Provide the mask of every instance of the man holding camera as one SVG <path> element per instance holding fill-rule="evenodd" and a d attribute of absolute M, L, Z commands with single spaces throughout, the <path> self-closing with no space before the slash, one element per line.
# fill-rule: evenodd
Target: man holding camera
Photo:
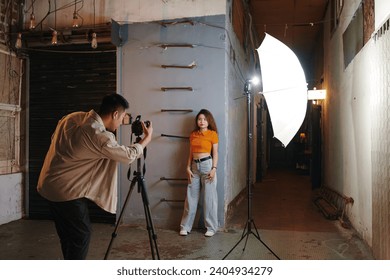
<path fill-rule="evenodd" d="M 91 235 L 91 225 L 88 210 L 88 200 L 92 201 L 107 212 L 115 213 L 117 206 L 117 162 L 129 164 L 142 155 L 144 149 L 151 141 L 153 130 L 150 122 L 148 127 L 141 121 L 144 136 L 139 142 L 129 146 L 119 145 L 114 134 L 122 123 L 129 105 L 126 99 L 121 95 L 114 93 L 104 97 L 98 113 L 93 110 L 86 112 L 74 112 L 64 117 L 60 120 L 52 137 L 51 144 L 48 151 L 39 177 L 37 189 L 40 194 L 49 201 L 49 205 L 61 243 L 61 247 L 64 259 L 86 259 Z"/>

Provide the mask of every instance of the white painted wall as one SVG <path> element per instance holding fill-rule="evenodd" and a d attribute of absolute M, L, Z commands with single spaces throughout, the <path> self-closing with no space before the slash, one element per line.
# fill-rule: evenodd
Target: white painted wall
<path fill-rule="evenodd" d="M 372 237 L 371 173 L 371 158 L 370 93 L 370 86 L 368 76 L 370 74 L 367 54 L 370 50 L 370 44 L 366 45 L 344 71 L 343 45 L 342 36 L 359 4 L 356 1 L 355 5 L 345 5 L 341 17 L 340 25 L 329 41 L 330 31 L 326 29 L 325 52 L 325 83 L 327 83 L 327 98 L 325 102 L 325 111 L 326 116 L 324 121 L 325 129 L 324 150 L 326 151 L 324 157 L 324 185 L 354 199 L 354 204 L 349 209 L 348 216 L 353 225 L 370 245 Z"/>
<path fill-rule="evenodd" d="M 390 225 L 389 221 L 390 211 L 389 197 L 390 191 L 390 175 L 389 171 L 390 163 L 390 150 L 389 145 L 390 123 L 390 116 L 389 114 L 390 102 L 389 98 L 390 90 L 390 33 L 388 29 L 387 32 L 379 37 L 374 37 L 371 43 L 372 51 L 369 52 L 367 63 L 370 71 L 367 78 L 370 80 L 370 90 L 371 100 L 370 104 L 372 117 L 371 122 L 372 152 L 371 150 L 372 160 L 372 229 L 373 233 L 372 240 L 372 244 L 374 255 L 377 259 L 390 259 L 390 241 L 389 237 Z"/>
<path fill-rule="evenodd" d="M 379 106 L 372 106 L 375 100 L 386 100 L 389 92 L 389 35 L 384 36 L 380 41 L 370 40 L 356 56 L 346 69 L 344 69 L 343 46 L 342 36 L 361 1 L 346 1 L 344 6 L 339 27 L 332 36 L 328 26 L 325 31 L 325 61 L 324 78 L 327 91 L 327 98 L 324 104 L 323 122 L 324 132 L 324 185 L 354 199 L 353 205 L 348 208 L 347 215 L 353 226 L 370 246 L 373 241 L 373 232 L 380 230 L 377 225 L 373 224 L 373 182 L 388 182 L 387 170 L 390 164 L 389 160 L 375 162 L 372 156 L 377 149 L 380 153 L 387 154 L 388 146 L 382 144 L 388 136 L 383 128 L 388 119 L 386 105 L 380 105 L 381 111 L 378 111 Z M 390 6 L 386 5 L 386 10 L 380 12 L 380 16 L 388 18 L 390 14 Z M 376 205 L 378 211 L 386 209 L 386 205 Z M 383 171 L 378 172 L 373 169 L 379 167 Z M 375 131 L 380 136 L 372 136 Z M 383 5 L 389 1 L 381 1 Z M 378 144 L 374 145 L 373 138 Z"/>
<path fill-rule="evenodd" d="M 390 8 L 390 1 L 386 0 L 375 0 L 375 29 L 377 29 L 388 19 Z"/>
<path fill-rule="evenodd" d="M 23 214 L 22 212 L 23 198 L 22 175 L 22 173 L 17 173 L 15 174 L 9 174 L 0 176 L 0 225 L 16 220 L 21 219 Z"/>

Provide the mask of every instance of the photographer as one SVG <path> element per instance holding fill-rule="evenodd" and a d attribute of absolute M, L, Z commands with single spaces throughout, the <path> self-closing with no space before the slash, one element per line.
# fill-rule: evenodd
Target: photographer
<path fill-rule="evenodd" d="M 150 122 L 148 127 L 141 121 L 144 136 L 139 142 L 129 146 L 119 145 L 114 134 L 122 123 L 129 105 L 126 99 L 120 95 L 116 93 L 104 96 L 98 114 L 93 110 L 86 112 L 74 112 L 62 118 L 56 128 L 39 177 L 37 188 L 38 192 L 49 201 L 49 205 L 61 243 L 61 247 L 64 259 L 86 259 L 91 235 L 91 225 L 88 210 L 88 200 L 92 201 L 107 212 L 115 213 L 117 206 L 117 162 L 129 164 L 142 155 L 144 149 L 151 141 L 153 130 Z"/>

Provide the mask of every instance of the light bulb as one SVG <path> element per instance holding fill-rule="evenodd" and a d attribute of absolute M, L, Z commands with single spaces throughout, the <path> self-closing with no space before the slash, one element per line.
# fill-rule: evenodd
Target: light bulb
<path fill-rule="evenodd" d="M 96 49 L 98 45 L 97 40 L 97 36 L 95 32 L 93 33 L 92 34 L 92 38 L 91 47 L 94 49 Z"/>
<path fill-rule="evenodd" d="M 22 34 L 20 33 L 18 33 L 18 36 L 15 44 L 15 48 L 18 49 L 22 48 Z"/>
<path fill-rule="evenodd" d="M 260 81 L 260 79 L 256 76 L 251 79 L 251 83 L 254 85 L 258 85 Z"/>
<path fill-rule="evenodd" d="M 52 34 L 52 40 L 51 41 L 52 45 L 57 45 L 58 41 L 57 40 L 57 31 L 54 30 Z"/>
<path fill-rule="evenodd" d="M 29 28 L 31 30 L 35 29 L 36 25 L 35 17 L 34 13 L 31 13 L 30 19 L 30 23 Z"/>
<path fill-rule="evenodd" d="M 77 15 L 76 10 L 73 14 L 73 20 L 72 27 L 74 28 L 78 28 L 80 26 L 79 19 Z"/>

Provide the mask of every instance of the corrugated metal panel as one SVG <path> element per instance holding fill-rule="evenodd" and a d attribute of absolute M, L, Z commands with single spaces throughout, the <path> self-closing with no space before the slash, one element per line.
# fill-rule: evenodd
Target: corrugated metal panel
<path fill-rule="evenodd" d="M 116 92 L 116 48 L 111 45 L 99 45 L 99 52 L 91 52 L 91 45 L 81 46 L 72 46 L 56 47 L 49 50 L 35 50 L 30 52 L 30 91 L 29 114 L 29 205 L 28 216 L 33 219 L 46 219 L 51 218 L 45 200 L 35 191 L 41 167 L 50 143 L 51 136 L 59 119 L 70 112 L 95 110 L 99 108 L 101 98 L 108 93 Z M 107 213 L 91 203 L 91 220 L 98 222 L 115 222 L 115 215 Z"/>

